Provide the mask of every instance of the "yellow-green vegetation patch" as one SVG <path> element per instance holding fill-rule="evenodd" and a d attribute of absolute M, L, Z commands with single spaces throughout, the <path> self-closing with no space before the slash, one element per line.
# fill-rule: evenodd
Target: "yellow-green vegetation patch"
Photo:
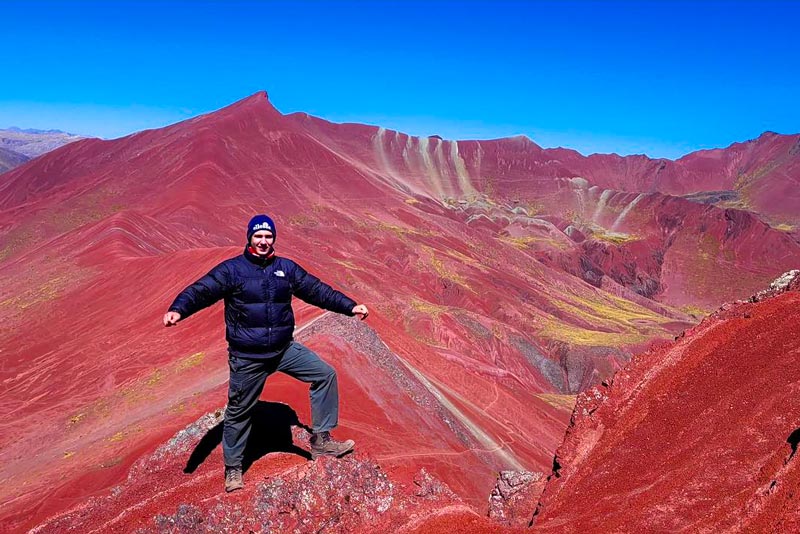
<path fill-rule="evenodd" d="M 419 247 L 432 258 L 436 258 L 437 254 L 443 255 L 453 260 L 457 263 L 463 264 L 477 269 L 483 272 L 487 271 L 488 269 L 485 263 L 458 251 L 458 250 L 451 248 L 447 248 L 443 251 L 439 251 L 429 246 L 423 244 Z M 468 244 L 469 251 L 475 254 L 481 256 L 486 253 L 481 247 Z"/>
<path fill-rule="evenodd" d="M 119 212 L 126 208 L 123 204 L 117 203 L 105 205 L 106 201 L 118 196 L 118 192 L 108 187 L 104 187 L 81 195 L 65 203 L 58 209 L 48 212 L 44 218 L 46 225 L 57 226 L 62 233 L 102 219 Z"/>
<path fill-rule="evenodd" d="M 403 201 L 407 204 L 412 205 L 420 204 L 420 201 L 414 198 L 410 197 L 408 198 L 407 198 Z"/>
<path fill-rule="evenodd" d="M 166 377 L 181 373 L 200 365 L 206 358 L 206 352 L 197 352 L 173 362 L 167 368 L 156 368 L 146 375 L 135 380 L 125 387 L 115 392 L 108 397 L 99 399 L 84 407 L 78 412 L 68 418 L 66 424 L 68 428 L 76 427 L 84 421 L 89 416 L 97 418 L 107 417 L 110 413 L 112 405 L 116 405 L 120 400 L 124 400 L 129 405 L 150 399 L 155 396 L 155 388 L 162 384 Z"/>
<path fill-rule="evenodd" d="M 369 221 L 365 221 L 361 220 L 355 221 L 355 225 L 362 230 L 385 232 L 390 232 L 402 239 L 410 235 L 429 237 L 438 235 L 433 231 L 405 226 L 401 226 L 388 223 L 379 219 L 373 215 L 368 214 Z"/>
<path fill-rule="evenodd" d="M 528 217 L 532 217 L 538 214 L 544 213 L 544 206 L 541 202 L 535 201 L 512 200 L 510 206 L 508 207 L 509 211 L 516 213 L 516 210 L 522 209 Z"/>
<path fill-rule="evenodd" d="M 198 352 L 189 356 L 178 361 L 176 369 L 179 372 L 189 369 L 198 365 L 205 359 L 205 352 Z"/>
<path fill-rule="evenodd" d="M 107 437 L 107 441 L 112 442 L 118 442 L 122 441 L 125 437 L 125 432 L 123 431 L 119 431 L 112 436 L 108 438 Z"/>
<path fill-rule="evenodd" d="M 485 270 L 485 266 L 481 262 L 458 251 L 454 249 L 447 249 L 444 253 L 451 258 L 461 263 L 475 267 L 481 270 Z"/>
<path fill-rule="evenodd" d="M 414 297 L 410 302 L 410 306 L 415 311 L 430 317 L 435 324 L 439 323 L 441 314 L 449 311 L 449 308 L 431 303 Z M 415 340 L 429 346 L 435 347 L 439 346 L 439 342 L 435 339 L 427 335 L 412 325 L 412 317 L 408 314 L 404 314 L 403 325 L 406 332 Z"/>
<path fill-rule="evenodd" d="M 499 324 L 493 323 L 491 327 L 491 330 L 493 337 L 499 340 L 506 340 L 506 334 Z"/>
<path fill-rule="evenodd" d="M 430 263 L 437 275 L 444 279 L 452 281 L 463 286 L 468 287 L 468 285 L 465 278 L 459 274 L 449 269 L 441 259 L 437 258 L 435 254 L 431 254 Z"/>
<path fill-rule="evenodd" d="M 418 312 L 426 314 L 435 317 L 437 317 L 448 310 L 445 306 L 438 305 L 416 298 L 412 298 L 410 304 L 411 308 Z"/>
<path fill-rule="evenodd" d="M 0 249 L 0 261 L 4 260 L 10 256 L 19 249 L 24 247 L 38 238 L 32 228 L 28 227 L 24 228 L 19 228 L 12 230 L 6 235 L 2 241 L 3 245 Z"/>
<path fill-rule="evenodd" d="M 565 250 L 571 246 L 569 243 L 549 237 L 539 236 L 521 236 L 517 237 L 507 236 L 499 236 L 500 241 L 511 245 L 520 250 L 527 250 L 536 246 L 552 249 Z"/>
<path fill-rule="evenodd" d="M 436 250 L 426 245 L 422 245 L 421 249 L 428 254 L 428 265 L 426 265 L 420 261 L 419 264 L 419 271 L 425 271 L 429 267 L 433 269 L 440 278 L 451 281 L 471 291 L 472 291 L 467 282 L 465 277 L 450 269 L 443 260 L 438 257 Z"/>
<path fill-rule="evenodd" d="M 162 369 L 156 368 L 146 376 L 141 378 L 118 392 L 119 397 L 123 399 L 129 404 L 133 404 L 145 400 L 153 398 L 154 394 L 153 389 L 164 380 L 165 373 Z M 177 369 L 173 366 L 173 370 Z"/>
<path fill-rule="evenodd" d="M 61 295 L 61 291 L 69 284 L 70 278 L 65 275 L 61 275 L 51 279 L 34 288 L 29 289 L 19 295 L 12 297 L 0 302 L 0 307 L 12 307 L 18 310 L 24 310 L 36 304 L 44 302 L 52 301 Z"/>
<path fill-rule="evenodd" d="M 146 381 L 146 385 L 151 387 L 159 383 L 164 378 L 160 369 L 156 369 Z"/>
<path fill-rule="evenodd" d="M 640 240 L 640 237 L 634 234 L 629 234 L 620 232 L 604 231 L 593 231 L 592 237 L 600 241 L 606 242 L 618 245 Z"/>
<path fill-rule="evenodd" d="M 386 301 L 376 303 L 373 308 L 382 315 L 387 317 L 394 316 L 398 317 L 403 315 L 405 310 L 400 304 L 386 300 Z M 405 296 L 403 296 L 402 304 L 405 305 Z"/>
<path fill-rule="evenodd" d="M 111 401 L 107 398 L 102 398 L 96 400 L 80 409 L 80 411 L 68 417 L 65 423 L 68 430 L 75 429 L 88 419 L 95 418 L 93 419 L 107 418 L 111 413 Z"/>
<path fill-rule="evenodd" d="M 595 223 L 591 223 L 586 230 L 594 239 L 608 243 L 612 243 L 616 245 L 620 245 L 641 239 L 637 234 L 628 234 L 624 232 L 614 232 Z"/>
<path fill-rule="evenodd" d="M 670 320 L 629 300 L 608 294 L 604 295 L 597 294 L 595 298 L 583 298 L 576 295 L 561 293 L 551 300 L 551 305 L 563 312 L 560 319 L 553 316 L 544 318 L 540 333 L 544 337 L 578 345 L 601 346 L 618 346 L 642 342 L 651 336 L 666 335 L 658 326 Z M 591 325 L 597 329 L 570 324 L 569 318 L 574 318 L 576 323 Z"/>
<path fill-rule="evenodd" d="M 531 236 L 512 237 L 510 236 L 500 236 L 500 241 L 507 243 L 521 250 L 525 250 L 529 248 L 531 244 L 535 243 L 538 239 Z"/>
<path fill-rule="evenodd" d="M 650 336 L 632 332 L 621 333 L 597 331 L 579 327 L 555 319 L 546 320 L 537 335 L 543 338 L 581 346 L 596 346 L 615 347 L 645 342 Z"/>
<path fill-rule="evenodd" d="M 771 226 L 775 229 L 784 232 L 792 232 L 795 230 L 795 226 L 791 224 L 785 223 L 781 223 L 773 226 Z"/>
<path fill-rule="evenodd" d="M 72 427 L 78 424 L 86 417 L 86 413 L 82 412 L 81 412 L 70 417 L 68 421 L 68 426 Z"/>
<path fill-rule="evenodd" d="M 406 330 L 410 337 L 416 341 L 427 346 L 436 348 L 437 347 L 442 348 L 437 341 L 431 337 L 422 334 L 412 330 L 406 327 Z"/>
<path fill-rule="evenodd" d="M 333 259 L 334 262 L 347 268 L 351 270 L 359 270 L 358 266 L 355 265 L 355 264 L 348 260 L 338 259 Z"/>
<path fill-rule="evenodd" d="M 781 160 L 773 160 L 758 168 L 752 172 L 743 174 L 738 177 L 733 188 L 743 194 L 752 187 L 763 177 L 769 173 L 781 164 Z"/>
<path fill-rule="evenodd" d="M 432 347 L 438 346 L 438 342 L 434 339 L 413 325 L 410 316 L 405 316 L 403 320 L 403 327 L 405 331 L 410 337 L 416 341 Z M 418 310 L 422 313 L 427 313 L 433 316 L 434 322 L 438 321 L 438 315 L 434 312 L 429 312 L 424 309 Z"/>
<path fill-rule="evenodd" d="M 693 305 L 686 305 L 679 308 L 680 310 L 689 315 L 696 317 L 703 317 L 709 314 L 711 310 L 709 310 Z"/>
<path fill-rule="evenodd" d="M 536 394 L 535 396 L 550 405 L 556 408 L 562 409 L 566 411 L 571 411 L 574 407 L 576 399 L 576 395 L 548 394 Z"/>
<path fill-rule="evenodd" d="M 743 196 L 739 198 L 734 200 L 730 200 L 722 201 L 715 205 L 720 208 L 736 209 L 746 211 L 753 211 L 753 207 L 749 200 Z"/>
<path fill-rule="evenodd" d="M 650 310 L 631 301 L 610 294 L 602 295 L 597 293 L 596 298 L 583 298 L 577 295 L 566 294 L 562 293 L 559 298 L 551 300 L 552 305 L 570 315 L 595 325 L 600 325 L 608 327 L 629 328 L 639 324 L 643 321 L 658 324 L 668 322 L 666 318 Z"/>
<path fill-rule="evenodd" d="M 314 217 L 310 216 L 306 214 L 300 213 L 289 217 L 288 221 L 290 225 L 311 228 L 315 227 L 319 225 L 319 221 Z"/>
<path fill-rule="evenodd" d="M 51 273 L 27 270 L 6 280 L 4 285 L 0 286 L 0 293 L 4 293 L 4 300 L 0 296 L 0 313 L 4 317 L 0 324 L 0 337 L 11 333 L 16 330 L 18 322 L 24 320 L 25 316 L 36 312 L 47 313 L 46 309 L 57 303 L 68 292 L 79 290 L 81 284 L 87 280 L 93 271 L 87 268 L 78 268 L 68 263 L 64 263 L 55 268 L 51 262 L 43 267 L 52 267 Z M 53 273 L 60 273 L 56 276 L 52 276 Z"/>

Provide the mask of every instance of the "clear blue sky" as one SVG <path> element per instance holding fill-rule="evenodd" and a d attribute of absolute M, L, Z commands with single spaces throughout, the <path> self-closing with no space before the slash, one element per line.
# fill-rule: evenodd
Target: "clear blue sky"
<path fill-rule="evenodd" d="M 222 107 L 264 88 L 280 112 L 304 111 L 330 120 L 375 124 L 417 135 L 438 134 L 450 139 L 489 138 L 525 134 L 544 147 L 565 146 L 584 152 L 645 153 L 653 157 L 675 157 L 702 148 L 720 147 L 756 137 L 764 131 L 800 133 L 800 1 L 759 1 L 475 1 L 218 1 L 166 2 L 5 0 L 0 7 L 0 127 L 55 128 L 87 135 L 113 137 L 174 122 Z"/>

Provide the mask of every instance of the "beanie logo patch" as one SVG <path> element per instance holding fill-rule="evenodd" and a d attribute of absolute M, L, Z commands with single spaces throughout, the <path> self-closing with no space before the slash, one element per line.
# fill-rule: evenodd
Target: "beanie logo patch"
<path fill-rule="evenodd" d="M 253 233 L 254 233 L 260 230 L 269 230 L 270 232 L 274 231 L 268 222 L 263 222 L 253 226 Z"/>

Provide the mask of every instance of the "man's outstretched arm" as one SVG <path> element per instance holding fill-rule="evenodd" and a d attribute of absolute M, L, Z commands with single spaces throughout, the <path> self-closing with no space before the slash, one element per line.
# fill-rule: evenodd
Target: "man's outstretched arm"
<path fill-rule="evenodd" d="M 295 264 L 293 274 L 293 285 L 295 294 L 304 301 L 324 309 L 351 316 L 359 316 L 362 321 L 368 316 L 368 308 L 362 304 L 357 304 L 354 300 L 305 271 L 301 266 Z"/>
<path fill-rule="evenodd" d="M 176 298 L 163 318 L 163 322 L 166 327 L 173 326 L 179 321 L 224 298 L 228 291 L 229 285 L 227 267 L 223 264 L 219 264 L 207 274 L 183 290 Z"/>

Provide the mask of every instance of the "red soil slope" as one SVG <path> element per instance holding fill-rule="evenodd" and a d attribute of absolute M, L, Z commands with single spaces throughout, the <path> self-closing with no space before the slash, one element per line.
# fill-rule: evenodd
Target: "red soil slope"
<path fill-rule="evenodd" d="M 535 440 L 515 444 L 510 439 L 504 451 L 487 451 L 465 417 L 455 417 L 442 400 L 431 392 L 397 356 L 388 350 L 367 325 L 327 314 L 302 331 L 300 340 L 326 352 L 345 380 L 341 388 L 348 392 L 349 408 L 341 429 L 358 442 L 358 452 L 341 460 L 325 459 L 309 462 L 307 424 L 310 420 L 306 388 L 281 375 L 271 378 L 264 400 L 256 407 L 251 440 L 245 453 L 245 490 L 229 496 L 221 491 L 223 466 L 220 452 L 222 409 L 207 415 L 178 433 L 132 466 L 126 479 L 109 493 L 96 496 L 69 512 L 43 522 L 33 532 L 162 532 L 165 528 L 173 532 L 265 531 L 332 532 L 352 532 L 402 528 L 411 533 L 432 517 L 451 525 L 465 522 L 478 532 L 496 532 L 497 527 L 479 514 L 439 480 L 438 473 L 445 473 L 464 492 L 465 487 L 477 494 L 482 489 L 480 473 L 488 462 L 502 469 L 502 456 L 523 455 Z M 557 421 L 535 421 L 535 428 L 553 427 L 556 432 L 562 427 Z M 452 478 L 454 462 L 474 477 Z"/>
<path fill-rule="evenodd" d="M 629 366 L 616 374 L 610 385 L 600 386 L 580 395 L 567 435 L 555 458 L 555 471 L 544 492 L 535 522 L 536 531 L 568 532 L 659 531 L 724 532 L 796 532 L 800 527 L 798 500 L 800 473 L 795 455 L 800 433 L 800 281 L 795 279 L 792 290 L 763 300 L 726 306 L 675 342 L 635 357 Z"/>
<path fill-rule="evenodd" d="M 544 151 L 526 138 L 462 142 L 413 137 L 362 125 L 328 123 L 303 114 L 281 115 L 262 92 L 217 112 L 113 141 L 82 140 L 5 173 L 0 189 L 0 381 L 0 404 L 9 416 L 0 426 L 0 481 L 15 481 L 0 485 L 0 522 L 14 529 L 30 526 L 121 481 L 132 462 L 224 399 L 226 364 L 219 306 L 168 330 L 160 326 L 160 315 L 177 292 L 222 259 L 241 252 L 244 222 L 255 212 L 268 212 L 278 221 L 278 250 L 372 308 L 369 325 L 381 343 L 359 352 L 339 338 L 315 337 L 319 351 L 337 362 L 341 376 L 343 427 L 387 466 L 399 447 L 405 453 L 394 462 L 429 467 L 469 505 L 483 506 L 497 469 L 547 469 L 564 427 L 574 394 L 609 376 L 650 340 L 670 337 L 694 321 L 688 314 L 734 297 L 796 263 L 800 248 L 787 234 L 740 210 L 727 210 L 657 193 L 645 195 L 600 189 L 570 169 L 563 151 Z M 449 420 L 459 420 L 468 431 L 429 427 L 429 414 L 405 403 L 386 402 L 369 383 L 383 343 L 440 403 Z M 402 399 L 411 395 L 398 382 L 386 381 L 384 397 Z M 278 389 L 299 413 L 306 402 L 302 388 L 292 393 Z M 298 305 L 299 326 L 310 325 L 319 313 Z"/>

